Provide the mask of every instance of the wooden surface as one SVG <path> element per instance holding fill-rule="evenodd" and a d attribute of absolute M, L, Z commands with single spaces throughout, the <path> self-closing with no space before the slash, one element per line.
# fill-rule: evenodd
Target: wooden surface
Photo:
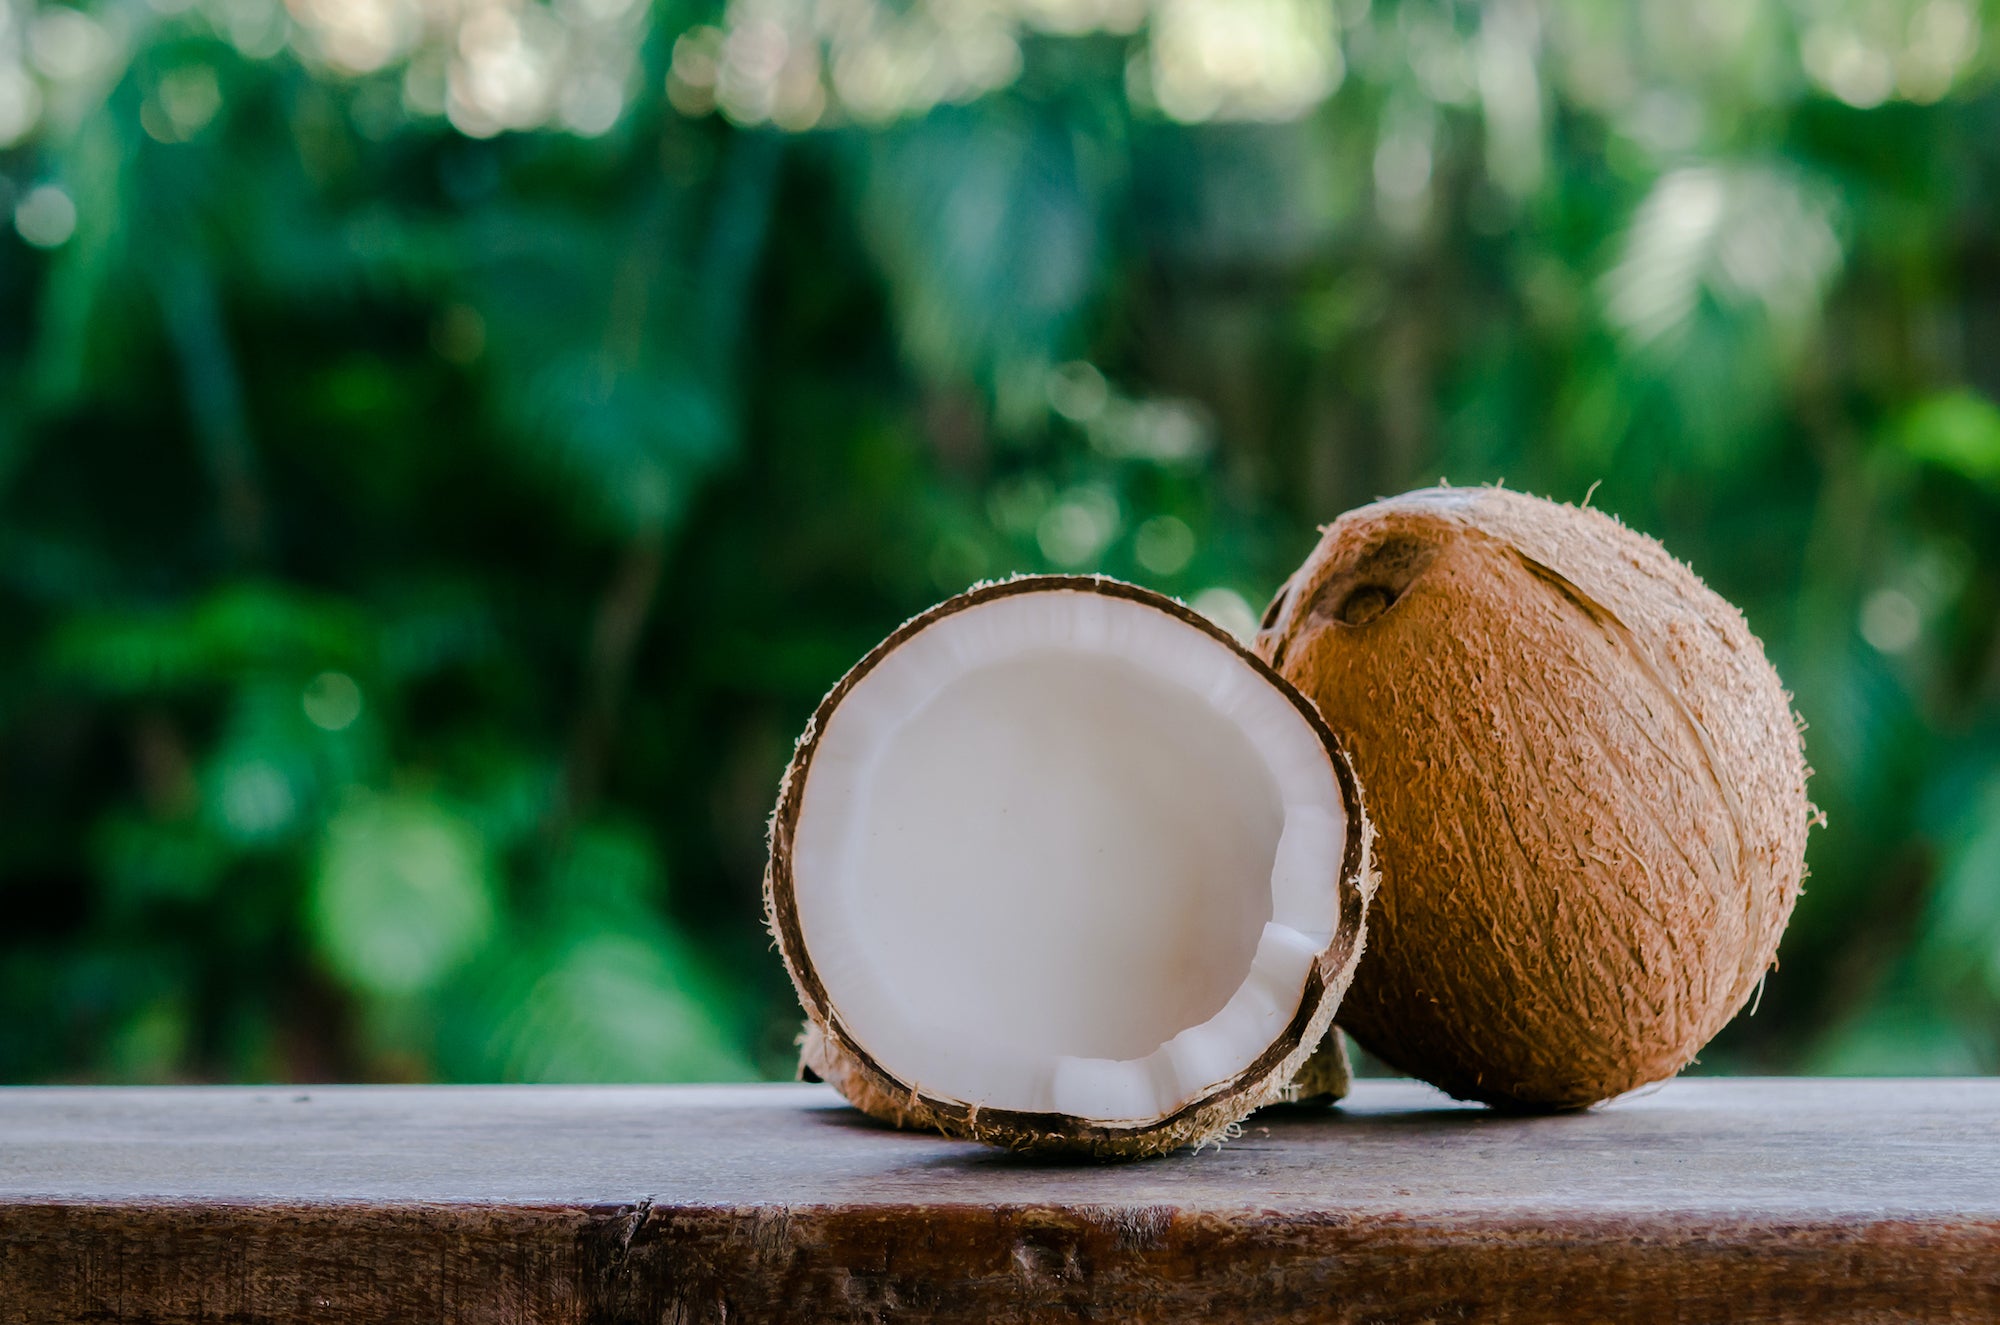
<path fill-rule="evenodd" d="M 1122 1166 L 1050 1162 L 877 1127 L 819 1087 L 91 1089 L 0 1089 L 0 1322 L 536 1321 L 1181 1319 L 1337 1321 L 1502 1320 L 2000 1320 L 2000 1082 L 1691 1081 L 1582 1115 L 1517 1119 L 1455 1105 L 1419 1085 L 1363 1081 L 1342 1110 L 1267 1112 L 1223 1149 Z"/>

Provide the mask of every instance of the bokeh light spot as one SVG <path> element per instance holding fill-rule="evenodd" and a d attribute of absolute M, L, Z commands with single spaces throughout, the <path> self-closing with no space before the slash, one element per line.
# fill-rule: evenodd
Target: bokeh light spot
<path fill-rule="evenodd" d="M 1917 604 L 1906 594 L 1894 588 L 1884 588 L 1869 594 L 1860 611 L 1859 627 L 1864 638 L 1871 646 L 1883 653 L 1893 655 L 1905 653 L 1915 645 L 1921 634 L 1921 614 Z"/>
<path fill-rule="evenodd" d="M 1078 361 L 1062 365 L 1050 373 L 1046 388 L 1050 406 L 1061 416 L 1077 422 L 1086 422 L 1098 416 L 1103 410 L 1109 395 L 1107 384 L 1102 374 L 1090 363 Z"/>
<path fill-rule="evenodd" d="M 307 719 L 322 730 L 337 732 L 351 726 L 360 716 L 364 706 L 362 691 L 353 678 L 342 672 L 326 671 L 313 678 L 305 687 L 300 700 Z"/>
<path fill-rule="evenodd" d="M 1259 616 L 1243 595 L 1228 587 L 1212 587 L 1201 592 L 1189 603 L 1192 607 L 1241 642 L 1248 643 L 1256 634 Z"/>
<path fill-rule="evenodd" d="M 1196 544 L 1193 532 L 1185 522 L 1171 515 L 1159 515 L 1144 521 L 1135 533 L 1134 556 L 1144 569 L 1158 576 L 1172 576 L 1185 569 L 1194 555 Z"/>
<path fill-rule="evenodd" d="M 57 185 L 44 185 L 31 190 L 16 207 L 14 213 L 15 228 L 23 240 L 36 247 L 46 249 L 59 247 L 71 238 L 77 222 L 76 208 L 68 193 Z"/>
<path fill-rule="evenodd" d="M 79 10 L 51 5 L 33 18 L 28 31 L 28 46 L 36 68 L 52 80 L 65 81 L 83 78 L 108 61 L 113 54 L 113 43 L 105 29 L 93 18 Z"/>
<path fill-rule="evenodd" d="M 291 825 L 299 810 L 298 799 L 289 780 L 282 769 L 267 760 L 251 759 L 229 766 L 219 779 L 218 806 L 223 827 L 239 841 L 255 841 L 272 837 Z"/>
<path fill-rule="evenodd" d="M 39 88 L 33 78 L 17 65 L 0 65 L 0 148 L 11 146 L 26 136 L 35 126 L 41 114 L 42 100 Z"/>
<path fill-rule="evenodd" d="M 1115 499 L 1101 489 L 1088 486 L 1067 492 L 1044 512 L 1036 526 L 1036 540 L 1043 554 L 1050 562 L 1065 568 L 1081 568 L 1094 561 L 1115 536 L 1118 524 L 1118 509 Z"/>

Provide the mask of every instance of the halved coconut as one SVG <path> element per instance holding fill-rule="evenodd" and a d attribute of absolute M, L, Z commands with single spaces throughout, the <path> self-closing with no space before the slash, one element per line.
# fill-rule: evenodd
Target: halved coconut
<path fill-rule="evenodd" d="M 1373 885 L 1368 828 L 1347 756 L 1310 703 L 1208 620 L 1169 599 L 1113 580 L 1033 576 L 974 589 L 908 622 L 852 669 L 823 701 L 796 749 L 773 820 L 766 886 L 771 923 L 808 1018 L 803 1062 L 863 1110 L 890 1121 L 1017 1147 L 1143 1155 L 1214 1137 L 1258 1106 L 1296 1094 L 1290 1083 L 1322 1040 L 1362 948 L 1365 901 Z M 1301 1090 L 1339 1089 L 1337 1041 Z"/>

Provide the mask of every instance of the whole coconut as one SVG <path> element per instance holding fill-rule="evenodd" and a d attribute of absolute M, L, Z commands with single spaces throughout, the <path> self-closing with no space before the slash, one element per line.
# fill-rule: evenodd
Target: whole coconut
<path fill-rule="evenodd" d="M 1369 943 L 1338 1018 L 1375 1055 L 1460 1097 L 1520 1108 L 1582 1107 L 1674 1074 L 1755 994 L 1800 890 L 1810 807 L 1801 739 L 1786 692 L 1741 615 L 1654 541 L 1599 513 L 1502 490 L 1438 488 L 1384 500 L 1341 516 L 1267 611 L 1257 650 L 1314 702 L 1351 751 L 1377 826 L 1382 885 L 1371 911 Z"/>

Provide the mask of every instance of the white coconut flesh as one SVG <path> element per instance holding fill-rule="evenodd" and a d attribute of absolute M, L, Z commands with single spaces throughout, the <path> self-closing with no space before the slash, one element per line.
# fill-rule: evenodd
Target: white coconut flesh
<path fill-rule="evenodd" d="M 1309 970 L 1337 930 L 1337 886 L 1349 829 L 1340 783 L 1321 735 L 1288 694 L 1219 637 L 1154 605 L 1090 591 L 1046 590 L 990 599 L 934 619 L 876 661 L 825 720 L 803 789 L 790 864 L 797 923 L 834 1021 L 885 1073 L 929 1098 L 990 1109 L 1062 1114 L 1110 1126 L 1156 1122 L 1225 1085 L 1285 1036 L 1301 1006 Z"/>

